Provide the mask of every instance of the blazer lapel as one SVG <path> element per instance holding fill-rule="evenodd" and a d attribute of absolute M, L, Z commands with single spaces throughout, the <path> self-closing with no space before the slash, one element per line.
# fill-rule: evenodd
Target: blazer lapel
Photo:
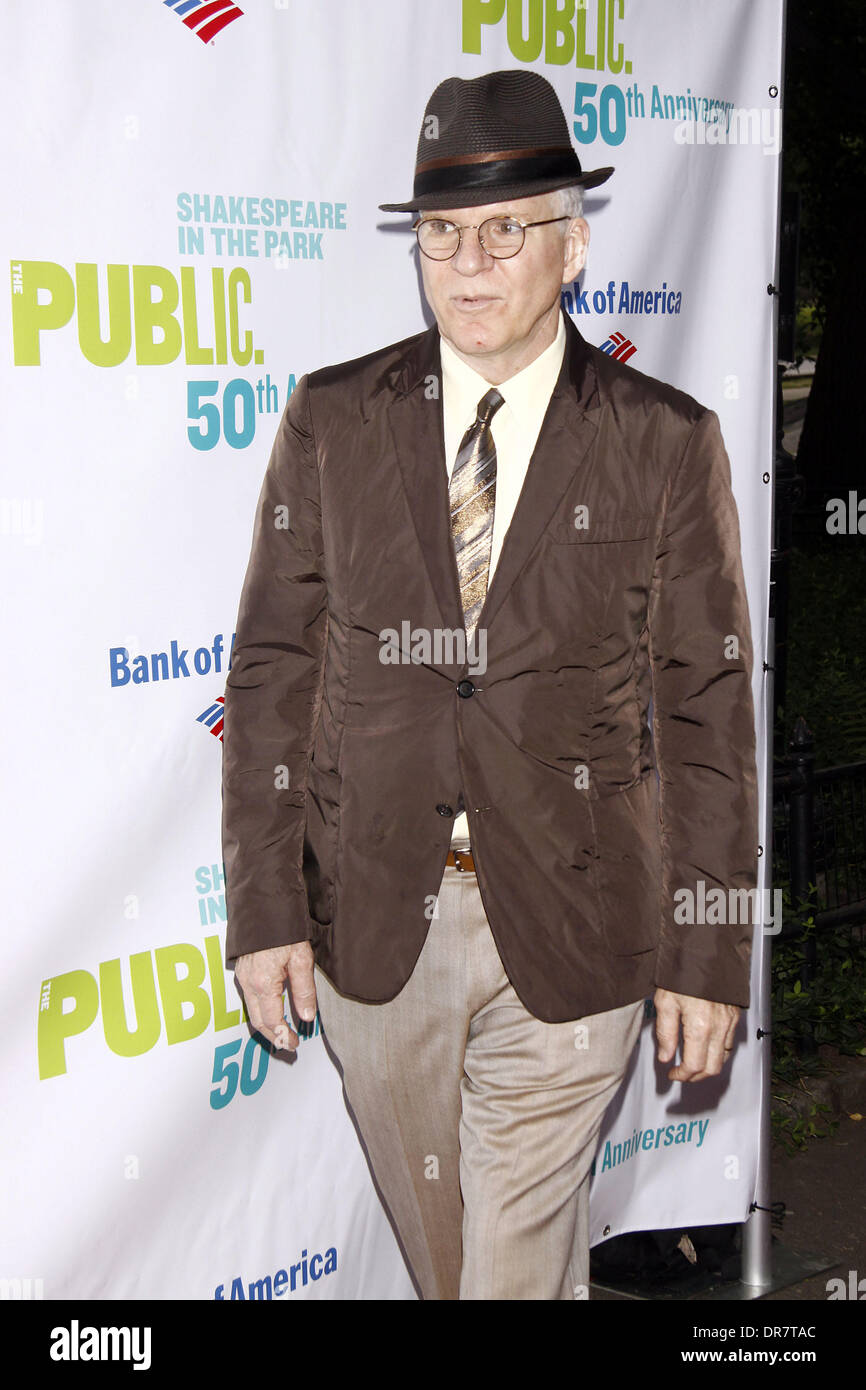
<path fill-rule="evenodd" d="M 441 370 L 437 325 L 413 340 L 404 358 L 388 375 L 394 397 L 389 408 L 389 424 L 419 544 L 445 628 L 453 630 L 463 625 L 458 573 L 451 535 L 447 472 L 444 451 Z M 596 373 L 589 347 L 566 315 L 566 348 L 560 372 L 479 619 L 479 626 L 489 626 L 597 436 L 599 401 Z"/>
<path fill-rule="evenodd" d="M 589 347 L 570 319 L 566 316 L 566 346 L 561 370 L 539 434 L 478 622 L 488 628 L 596 438 L 600 405 L 596 372 Z"/>
<path fill-rule="evenodd" d="M 459 579 L 451 534 L 447 473 L 444 448 L 441 372 L 438 326 L 434 326 L 415 340 L 404 359 L 390 374 L 390 383 L 395 395 L 389 409 L 389 423 L 418 541 L 445 628 L 451 630 L 463 627 Z"/>

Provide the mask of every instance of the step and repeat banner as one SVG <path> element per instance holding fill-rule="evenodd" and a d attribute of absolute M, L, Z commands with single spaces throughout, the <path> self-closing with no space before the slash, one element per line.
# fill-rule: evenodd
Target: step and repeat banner
<path fill-rule="evenodd" d="M 404 1299 L 416 1297 L 343 1102 L 339 1077 L 314 1024 L 291 1061 L 252 1039 L 224 955 L 226 920 L 219 826 L 222 699 L 259 488 L 282 410 L 302 373 L 410 335 L 431 320 L 422 300 L 410 217 L 381 214 L 376 204 L 410 196 L 419 125 L 428 93 L 444 78 L 532 64 L 557 87 L 584 167 L 615 164 L 614 178 L 586 198 L 592 238 L 587 269 L 562 300 L 584 337 L 621 360 L 681 387 L 718 412 L 732 462 L 754 629 L 756 709 L 763 712 L 771 506 L 774 274 L 780 135 L 781 0 L 516 0 L 245 0 L 239 5 L 195 0 L 12 1 L 5 6 L 0 101 L 6 138 L 2 239 L 9 289 L 0 299 L 2 359 L 3 824 L 5 914 L 1 1280 L 5 1298 Z M 758 1049 L 748 1028 L 721 1083 L 681 1088 L 656 1065 L 649 1017 L 629 1080 L 608 1115 L 592 1186 L 592 1240 L 629 1230 L 745 1219 L 754 1190 L 760 1089 Z"/>

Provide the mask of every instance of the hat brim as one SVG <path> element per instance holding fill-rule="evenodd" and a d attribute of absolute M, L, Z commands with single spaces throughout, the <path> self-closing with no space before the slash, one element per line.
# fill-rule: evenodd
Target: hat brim
<path fill-rule="evenodd" d="M 592 188 L 604 183 L 614 171 L 614 166 L 607 166 L 582 174 L 578 177 L 544 179 L 476 188 L 447 189 L 419 196 L 407 202 L 378 205 L 381 211 L 403 212 L 458 208 L 478 206 L 530 197 L 572 186 Z"/>

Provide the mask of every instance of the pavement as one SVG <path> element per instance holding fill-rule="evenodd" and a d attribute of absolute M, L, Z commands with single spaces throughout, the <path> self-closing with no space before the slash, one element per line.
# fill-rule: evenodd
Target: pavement
<path fill-rule="evenodd" d="M 829 1117 L 838 1118 L 838 1128 L 828 1137 L 810 1139 L 805 1149 L 789 1155 L 781 1145 L 774 1144 L 771 1159 L 771 1201 L 786 1203 L 781 1228 L 774 1233 L 790 1252 L 823 1256 L 833 1267 L 793 1286 L 765 1296 L 763 1301 L 789 1300 L 826 1300 L 828 1279 L 841 1278 L 848 1284 L 854 1271 L 854 1283 L 864 1280 L 859 1296 L 866 1301 L 866 1057 L 825 1056 L 833 1071 L 806 1082 L 808 1089 L 797 1094 L 785 1087 L 787 1097 L 810 1109 L 815 1102 L 829 1106 Z"/>

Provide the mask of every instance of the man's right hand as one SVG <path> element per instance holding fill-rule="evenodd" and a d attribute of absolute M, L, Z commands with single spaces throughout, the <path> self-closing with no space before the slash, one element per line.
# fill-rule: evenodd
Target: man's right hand
<path fill-rule="evenodd" d="M 243 994 L 252 1028 L 273 1043 L 277 1042 L 276 1029 L 284 1024 L 283 997 L 284 982 L 288 979 L 290 1000 L 301 1019 L 311 1021 L 316 1017 L 317 1003 L 314 976 L 314 957 L 310 942 L 303 942 L 264 950 L 239 956 L 235 964 L 235 975 Z M 288 1050 L 295 1050 L 299 1044 L 298 1034 L 288 1025 Z"/>

